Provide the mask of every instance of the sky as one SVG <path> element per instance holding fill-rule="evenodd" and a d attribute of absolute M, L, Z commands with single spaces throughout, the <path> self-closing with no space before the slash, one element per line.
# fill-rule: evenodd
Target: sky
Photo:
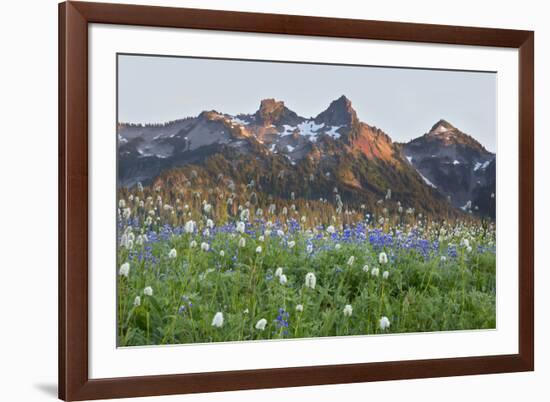
<path fill-rule="evenodd" d="M 262 99 L 271 98 L 284 101 L 287 107 L 303 117 L 313 117 L 325 110 L 332 101 L 343 95 L 350 99 L 361 121 L 384 130 L 394 141 L 405 142 L 424 134 L 439 120 L 443 118 L 462 131 L 474 137 L 490 151 L 496 152 L 497 73 L 491 72 L 479 72 L 360 66 L 292 63 L 136 55 L 118 55 L 118 122 L 135 123 L 161 123 L 182 118 L 196 116 L 205 110 L 214 110 L 232 115 L 255 113 Z"/>

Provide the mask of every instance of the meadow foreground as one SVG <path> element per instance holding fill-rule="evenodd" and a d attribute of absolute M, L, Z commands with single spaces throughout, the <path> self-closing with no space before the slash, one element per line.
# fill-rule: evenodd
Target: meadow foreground
<path fill-rule="evenodd" d="M 216 198 L 210 203 L 199 195 L 172 196 L 139 185 L 131 191 L 125 190 L 119 194 L 118 253 L 118 346 L 129 346 L 375 334 L 496 328 L 495 287 L 496 268 L 494 223 L 466 218 L 450 222 L 430 220 L 411 209 L 403 210 L 400 204 L 381 200 L 378 210 L 368 213 L 362 209 L 321 211 L 316 203 L 290 200 L 267 203 L 242 201 Z M 171 203 L 163 202 L 163 197 L 171 199 Z"/>

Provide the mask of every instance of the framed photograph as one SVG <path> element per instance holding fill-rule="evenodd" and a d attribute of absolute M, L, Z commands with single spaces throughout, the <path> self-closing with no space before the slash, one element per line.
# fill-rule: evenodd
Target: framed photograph
<path fill-rule="evenodd" d="M 525 31 L 128 5 L 66 2 L 59 7 L 59 396 L 64 401 L 525 371 L 534 370 L 533 260 L 534 32 Z"/>

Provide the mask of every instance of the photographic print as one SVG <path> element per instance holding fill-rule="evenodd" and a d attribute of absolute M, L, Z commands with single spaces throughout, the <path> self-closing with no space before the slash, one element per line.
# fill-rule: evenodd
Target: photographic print
<path fill-rule="evenodd" d="M 496 102 L 497 73 L 489 71 L 468 71 L 163 56 L 132 54 L 117 54 L 117 206 L 117 266 L 117 342 L 120 347 L 134 346 L 244 341 L 496 329 Z"/>

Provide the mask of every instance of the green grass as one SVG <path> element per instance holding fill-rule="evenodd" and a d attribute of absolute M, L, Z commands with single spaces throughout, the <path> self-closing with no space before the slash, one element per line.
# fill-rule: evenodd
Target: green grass
<path fill-rule="evenodd" d="M 459 235 L 448 236 L 426 259 L 416 248 L 411 250 L 386 248 L 390 261 L 381 265 L 378 258 L 381 251 L 367 242 L 342 243 L 339 249 L 334 248 L 336 243 L 325 234 L 322 239 L 313 240 L 314 252 L 310 255 L 305 249 L 311 234 L 303 230 L 290 235 L 297 245 L 290 249 L 282 238 L 272 235 L 261 241 L 254 235 L 245 234 L 246 245 L 243 249 L 238 246 L 240 234 L 217 232 L 204 240 L 200 234 L 183 234 L 145 245 L 134 245 L 131 251 L 121 245 L 118 256 L 119 266 L 126 261 L 130 264 L 129 276 L 118 275 L 118 346 L 152 345 L 290 338 L 481 329 L 495 328 L 495 256 L 493 252 L 477 252 L 477 245 L 484 245 L 488 240 L 477 228 L 461 227 Z M 452 242 L 457 246 L 457 255 L 442 261 L 440 255 L 447 255 L 447 246 Z M 316 277 L 315 289 L 305 287 L 305 275 L 312 271 Z M 223 312 L 224 320 L 222 327 L 212 326 L 212 320 L 216 312 Z M 147 247 L 151 247 L 150 252 L 157 262 L 136 258 Z M 469 236 L 473 252 L 458 244 L 463 236 Z M 284 286 L 274 274 L 281 267 L 288 280 Z M 378 322 L 384 315 L 392 324 L 383 331 Z M 255 324 L 262 318 L 268 320 L 264 331 L 256 329 Z M 348 303 L 354 309 L 351 316 L 344 315 L 343 310 Z M 203 240 L 210 243 L 210 251 L 202 251 L 200 245 Z M 434 238 L 435 229 L 427 227 L 425 237 Z M 172 248 L 177 249 L 177 258 L 171 259 L 167 256 Z M 150 286 L 153 290 L 153 296 L 144 295 L 144 288 Z M 372 268 L 379 269 L 379 276 L 372 276 Z M 197 240 L 197 247 L 189 248 L 192 240 Z M 140 297 L 140 305 L 134 306 L 136 295 Z M 349 256 L 356 258 L 352 265 L 348 265 Z M 303 311 L 296 311 L 296 305 L 303 305 Z M 389 271 L 388 279 L 383 278 L 383 271 Z M 280 308 L 289 314 L 281 317 Z M 258 246 L 262 247 L 262 253 L 255 252 Z M 280 325 L 284 319 L 289 327 Z M 370 272 L 363 271 L 366 264 Z M 220 257 L 220 249 L 226 254 Z"/>

